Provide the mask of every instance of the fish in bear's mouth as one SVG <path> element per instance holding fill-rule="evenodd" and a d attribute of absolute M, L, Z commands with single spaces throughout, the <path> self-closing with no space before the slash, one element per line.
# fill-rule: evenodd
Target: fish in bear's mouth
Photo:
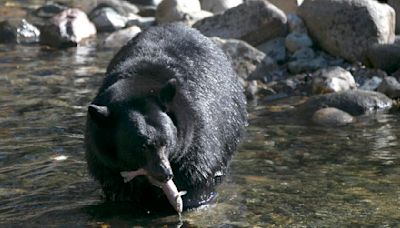
<path fill-rule="evenodd" d="M 123 178 L 125 183 L 129 182 L 130 181 L 137 176 L 139 176 L 143 175 L 147 177 L 150 183 L 162 189 L 172 207 L 177 211 L 179 215 L 182 213 L 183 209 L 183 201 L 181 196 L 186 194 L 186 191 L 178 191 L 176 186 L 172 179 L 170 179 L 165 182 L 161 182 L 152 177 L 149 173 L 145 168 L 141 168 L 135 171 L 124 171 L 120 172 L 120 174 Z"/>

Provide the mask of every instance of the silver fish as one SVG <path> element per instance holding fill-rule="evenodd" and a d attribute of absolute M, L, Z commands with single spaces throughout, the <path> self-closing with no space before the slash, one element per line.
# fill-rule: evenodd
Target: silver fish
<path fill-rule="evenodd" d="M 164 183 L 158 181 L 151 177 L 145 169 L 142 168 L 135 171 L 124 171 L 120 172 L 120 174 L 123 178 L 125 183 L 129 182 L 137 176 L 143 175 L 147 177 L 152 184 L 156 186 L 161 188 L 166 196 L 169 202 L 178 213 L 180 217 L 183 210 L 183 201 L 181 196 L 185 195 L 188 192 L 184 191 L 179 191 L 178 193 L 178 190 L 175 184 L 172 179 Z"/>

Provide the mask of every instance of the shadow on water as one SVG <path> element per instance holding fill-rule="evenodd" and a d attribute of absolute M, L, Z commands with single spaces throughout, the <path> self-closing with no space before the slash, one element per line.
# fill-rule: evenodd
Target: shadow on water
<path fill-rule="evenodd" d="M 116 50 L 102 50 L 94 44 L 60 51 L 51 51 L 31 46 L 10 46 L 0 45 L 0 226 L 26 226 L 41 227 L 45 225 L 68 227 L 98 226 L 127 227 L 234 227 L 303 226 L 320 227 L 365 226 L 397 227 L 400 223 L 400 117 L 398 112 L 378 114 L 359 118 L 355 124 L 337 128 L 320 127 L 302 123 L 296 116 L 283 114 L 300 100 L 293 99 L 250 106 L 250 123 L 247 136 L 232 162 L 229 176 L 218 189 L 219 196 L 216 203 L 200 209 L 183 213 L 182 221 L 174 214 L 160 214 L 140 212 L 128 203 L 111 204 L 103 203 L 98 185 L 88 175 L 84 159 L 83 132 L 87 105 L 94 96 L 102 80 L 106 65 Z"/>

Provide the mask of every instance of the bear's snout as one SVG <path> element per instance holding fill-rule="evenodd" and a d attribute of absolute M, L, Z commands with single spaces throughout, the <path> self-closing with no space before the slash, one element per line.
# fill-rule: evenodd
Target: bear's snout
<path fill-rule="evenodd" d="M 161 163 L 162 164 L 157 165 L 149 170 L 148 171 L 149 175 L 154 179 L 162 183 L 165 183 L 173 178 L 173 174 L 172 170 L 170 166 L 167 167 L 166 165 Z"/>
<path fill-rule="evenodd" d="M 173 174 L 171 166 L 169 161 L 165 152 L 165 146 L 164 146 L 159 149 L 158 149 L 156 154 L 149 153 L 147 159 L 148 161 L 146 166 L 145 169 L 152 178 L 162 183 L 165 183 L 173 178 Z"/>

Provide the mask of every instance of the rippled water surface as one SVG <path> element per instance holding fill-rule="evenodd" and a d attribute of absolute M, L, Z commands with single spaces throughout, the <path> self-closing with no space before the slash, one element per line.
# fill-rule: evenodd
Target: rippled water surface
<path fill-rule="evenodd" d="M 98 185 L 88 176 L 83 154 L 83 132 L 87 105 L 91 100 L 100 84 L 107 64 L 115 51 L 97 48 L 96 44 L 87 44 L 86 46 L 58 51 L 53 51 L 34 46 L 20 46 L 0 45 L 0 226 L 38 226 L 49 225 L 69 227 L 110 225 L 114 227 L 148 226 L 159 227 L 165 225 L 169 227 L 241 227 L 256 226 L 263 227 L 276 225 L 289 226 L 337 227 L 344 226 L 400 227 L 400 149 L 399 142 L 400 132 L 399 113 L 383 114 L 361 118 L 355 125 L 339 128 L 328 128 L 297 124 L 295 120 L 275 112 L 285 106 L 280 103 L 249 105 L 250 115 L 250 124 L 247 137 L 232 163 L 230 174 L 225 182 L 218 189 L 219 196 L 216 203 L 205 208 L 184 213 L 181 222 L 176 215 L 139 215 L 129 212 L 129 205 L 109 205 L 103 203 Z"/>

